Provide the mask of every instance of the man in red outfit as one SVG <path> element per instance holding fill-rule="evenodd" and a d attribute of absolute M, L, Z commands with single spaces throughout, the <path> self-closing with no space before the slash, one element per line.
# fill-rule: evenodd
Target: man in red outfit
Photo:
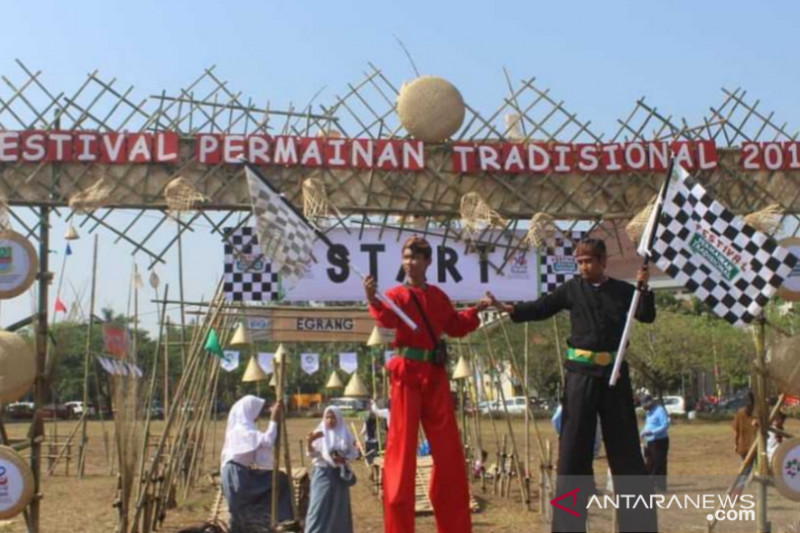
<path fill-rule="evenodd" d="M 369 275 L 364 282 L 370 312 L 381 327 L 396 329 L 395 349 L 397 357 L 392 358 L 387 367 L 391 377 L 391 422 L 386 450 L 383 482 L 386 533 L 413 533 L 415 516 L 415 488 L 418 429 L 421 422 L 430 445 L 434 463 L 430 491 L 438 533 L 471 533 L 468 483 L 464 456 L 457 425 L 445 365 L 434 363 L 435 347 L 434 337 L 438 340 L 443 333 L 453 337 L 465 336 L 479 326 L 478 312 L 486 308 L 490 302 L 484 299 L 476 306 L 460 312 L 455 310 L 448 296 L 440 289 L 426 282 L 425 272 L 431 263 L 431 245 L 421 237 L 413 236 L 404 243 L 402 263 L 407 280 L 405 284 L 393 288 L 386 293 L 419 327 L 414 331 L 376 298 L 376 280 Z"/>

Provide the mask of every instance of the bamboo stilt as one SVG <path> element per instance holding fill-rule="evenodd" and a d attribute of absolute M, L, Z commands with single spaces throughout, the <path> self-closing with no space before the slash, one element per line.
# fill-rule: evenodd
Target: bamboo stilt
<path fill-rule="evenodd" d="M 90 361 L 90 353 L 94 316 L 95 296 L 97 272 L 98 244 L 98 235 L 95 233 L 93 247 L 93 259 L 92 276 L 90 298 L 90 305 L 84 362 L 83 406 L 83 412 L 81 427 L 81 437 L 79 446 L 78 469 L 78 478 L 82 479 L 85 472 L 85 465 L 88 439 L 87 434 L 87 429 L 88 417 L 85 416 L 89 409 L 89 383 Z"/>

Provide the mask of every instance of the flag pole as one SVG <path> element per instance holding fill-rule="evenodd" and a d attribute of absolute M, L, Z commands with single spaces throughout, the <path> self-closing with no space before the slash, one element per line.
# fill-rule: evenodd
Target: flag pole
<path fill-rule="evenodd" d="M 663 201 L 674 170 L 675 158 L 671 155 L 666 177 L 659 192 L 658 198 L 645 228 L 645 232 L 640 241 L 640 252 L 644 251 L 644 256 L 642 268 L 646 268 L 649 264 L 651 250 L 655 237 L 655 230 L 662 211 Z M 625 324 L 609 382 L 610 387 L 616 385 L 624 358 L 638 305 L 645 288 L 644 283 L 638 282 L 628 312 Z M 646 242 L 646 248 L 641 250 L 641 242 Z"/>
<path fill-rule="evenodd" d="M 270 183 L 252 163 L 241 158 L 243 164 L 249 170 L 272 192 L 281 199 L 284 203 L 295 215 L 312 229 L 317 237 L 329 248 L 333 247 L 334 243 L 314 224 L 310 221 L 290 202 Z M 377 291 L 376 296 L 380 302 L 390 308 L 407 326 L 413 330 L 418 328 L 417 324 L 398 306 L 381 292 Z M 348 262 L 350 268 L 360 279 L 364 280 L 366 276 L 350 261 L 349 256 L 345 257 Z"/>

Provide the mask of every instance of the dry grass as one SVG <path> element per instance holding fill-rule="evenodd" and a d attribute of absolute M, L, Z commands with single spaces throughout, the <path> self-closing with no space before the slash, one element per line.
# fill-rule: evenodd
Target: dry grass
<path fill-rule="evenodd" d="M 64 532 L 113 533 L 116 522 L 116 512 L 111 505 L 115 498 L 116 479 L 110 475 L 110 462 L 106 460 L 101 425 L 95 421 L 89 425 L 90 448 L 87 466 L 87 475 L 82 481 L 74 477 L 75 461 L 70 463 L 70 476 L 64 475 L 65 465 L 61 465 L 53 476 L 45 477 L 42 507 L 42 533 Z M 738 467 L 738 459 L 733 452 L 733 441 L 729 423 L 677 423 L 671 431 L 670 474 L 679 477 L 673 484 L 676 490 L 687 490 L 698 476 L 704 476 L 704 482 L 715 484 L 719 490 L 729 483 Z M 524 512 L 518 498 L 509 499 L 493 496 L 490 488 L 482 494 L 479 483 L 475 483 L 472 490 L 482 505 L 482 512 L 473 515 L 474 531 L 498 533 L 524 531 L 545 531 L 539 512 Z M 353 490 L 353 510 L 356 533 L 377 533 L 382 531 L 382 511 L 380 503 L 370 490 L 366 470 L 359 466 L 360 481 Z M 208 517 L 216 492 L 204 481 L 186 502 L 177 509 L 170 511 L 163 531 L 174 532 L 183 527 L 199 523 Z M 695 513 L 677 516 L 660 514 L 661 531 L 705 531 L 704 519 Z M 776 526 L 793 522 L 797 519 L 796 504 L 780 497 L 771 490 L 770 519 Z M 299 463 L 299 441 L 317 421 L 308 419 L 291 419 L 288 425 L 293 461 Z M 210 444 L 205 459 L 206 471 L 216 469 L 224 423 L 216 422 L 217 443 Z M 25 532 L 21 516 L 11 521 L 0 523 L 0 533 Z M 435 532 L 433 516 L 422 516 L 417 518 L 417 532 L 424 533 Z M 59 422 L 57 426 L 48 425 L 46 434 L 68 435 L 75 422 Z M 484 422 L 484 446 L 493 452 L 495 444 L 490 425 Z M 28 424 L 9 424 L 7 428 L 12 437 L 22 437 L 28 429 Z M 592 531 L 609 530 L 607 517 L 597 517 L 592 522 Z M 540 420 L 543 436 L 556 443 L 552 428 Z M 800 435 L 800 422 L 791 419 L 787 424 L 787 432 Z M 518 444 L 523 445 L 522 425 L 516 422 Z M 113 424 L 105 423 L 109 435 L 109 445 L 113 445 Z M 600 459 L 595 466 L 595 472 L 605 472 L 605 461 Z M 535 439 L 531 438 L 532 456 L 537 457 Z M 154 431 L 160 432 L 163 423 L 156 423 Z"/>

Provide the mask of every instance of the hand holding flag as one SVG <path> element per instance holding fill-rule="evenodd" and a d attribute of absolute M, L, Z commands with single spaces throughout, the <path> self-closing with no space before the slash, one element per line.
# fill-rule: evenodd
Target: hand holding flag
<path fill-rule="evenodd" d="M 253 210 L 258 241 L 264 255 L 274 266 L 273 271 L 277 271 L 284 280 L 297 280 L 305 273 L 306 265 L 312 258 L 312 250 L 315 239 L 318 238 L 330 247 L 334 245 L 326 235 L 318 229 L 289 203 L 260 173 L 255 166 L 243 159 Z M 413 330 L 417 330 L 417 325 L 390 299 L 378 291 L 376 297 L 396 314 Z M 364 276 L 351 262 L 350 269 L 363 280 Z"/>

